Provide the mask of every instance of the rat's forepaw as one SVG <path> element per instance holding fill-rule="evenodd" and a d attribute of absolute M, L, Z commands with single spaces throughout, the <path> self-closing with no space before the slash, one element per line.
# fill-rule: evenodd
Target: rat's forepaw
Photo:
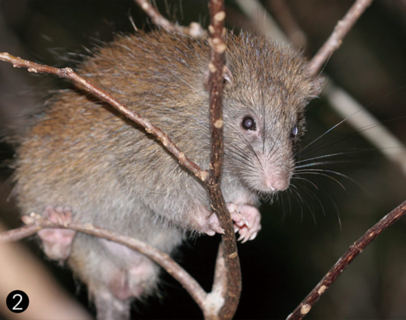
<path fill-rule="evenodd" d="M 50 259 L 57 260 L 64 260 L 68 258 L 70 254 L 71 250 L 71 245 L 75 235 L 76 235 L 76 231 L 67 229 L 60 229 L 54 228 L 52 229 L 44 229 L 39 231 L 38 234 L 42 241 L 43 247 L 45 253 Z M 45 209 L 43 214 L 44 218 L 48 218 L 52 222 L 65 225 L 72 221 L 72 213 L 69 207 L 56 206 L 58 207 L 47 206 Z"/>
<path fill-rule="evenodd" d="M 227 203 L 228 208 L 231 214 L 231 216 L 234 222 L 234 231 L 239 232 L 240 236 L 238 240 L 244 243 L 249 240 L 254 240 L 258 233 L 261 229 L 261 223 L 260 225 L 261 216 L 257 208 L 253 206 L 245 204 L 246 205 L 237 205 L 233 203 Z"/>
<path fill-rule="evenodd" d="M 223 234 L 224 234 L 224 230 L 220 225 L 220 223 L 216 214 L 214 213 L 212 213 L 208 219 L 208 224 L 209 228 L 204 232 L 210 236 L 212 236 L 216 234 L 216 233 Z"/>
<path fill-rule="evenodd" d="M 216 214 L 211 212 L 203 207 L 198 207 L 193 216 L 193 229 L 201 233 L 206 234 L 213 237 L 216 233 L 223 234 L 225 230 L 221 226 Z"/>

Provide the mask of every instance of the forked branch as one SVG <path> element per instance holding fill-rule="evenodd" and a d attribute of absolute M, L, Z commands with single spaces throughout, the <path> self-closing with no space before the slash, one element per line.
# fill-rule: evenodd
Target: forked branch
<path fill-rule="evenodd" d="M 130 119 L 144 127 L 147 132 L 154 135 L 164 146 L 167 150 L 173 154 L 180 164 L 190 171 L 207 186 L 213 210 L 218 215 L 221 225 L 225 231 L 216 267 L 215 294 L 207 295 L 197 282 L 178 265 L 166 254 L 138 240 L 117 235 L 105 230 L 89 225 L 83 225 L 71 222 L 67 225 L 58 225 L 35 214 L 30 217 L 25 217 L 25 221 L 29 225 L 0 235 L 0 241 L 14 241 L 33 234 L 44 228 L 67 228 L 105 238 L 127 246 L 144 254 L 159 264 L 180 282 L 195 300 L 202 310 L 207 319 L 215 318 L 232 319 L 238 305 L 241 289 L 241 276 L 235 237 L 232 221 L 220 189 L 220 177 L 223 155 L 223 138 L 222 97 L 224 54 L 226 47 L 224 39 L 225 33 L 224 25 L 225 13 L 223 0 L 212 0 L 209 4 L 212 22 L 209 29 L 211 36 L 209 41 L 211 48 L 211 61 L 209 66 L 210 76 L 210 112 L 212 140 L 210 169 L 209 173 L 201 169 L 186 156 L 170 139 L 167 135 L 149 121 L 120 103 L 109 94 L 77 74 L 71 68 L 64 68 L 60 69 L 36 63 L 12 56 L 7 53 L 0 53 L 0 60 L 12 63 L 15 68 L 27 68 L 29 72 L 54 74 L 62 78 L 68 79 L 109 104 Z M 144 10 L 149 9 L 150 14 L 157 14 L 153 20 L 168 30 L 173 31 L 154 8 L 147 6 L 148 2 L 135 0 L 142 5 Z M 224 302 L 212 304 L 215 299 L 210 300 L 217 292 L 221 292 Z M 227 274 L 227 281 L 218 281 L 218 276 Z"/>

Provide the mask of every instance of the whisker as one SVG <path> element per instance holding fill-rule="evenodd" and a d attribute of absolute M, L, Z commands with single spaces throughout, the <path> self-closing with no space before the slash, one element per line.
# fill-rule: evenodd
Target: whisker
<path fill-rule="evenodd" d="M 308 172 L 309 171 L 326 172 L 337 175 L 346 179 L 352 182 L 359 187 L 370 197 L 372 197 L 370 193 L 366 190 L 367 189 L 360 184 L 360 183 L 346 175 L 342 173 L 336 171 L 325 169 L 307 169 L 304 171 Z M 297 172 L 303 172 L 299 170 L 298 170 Z"/>
<path fill-rule="evenodd" d="M 312 184 L 318 191 L 319 189 L 316 184 L 309 180 L 305 178 L 301 177 L 294 177 L 296 176 L 292 177 L 292 179 L 298 180 L 302 180 L 307 182 L 311 184 Z"/>
<path fill-rule="evenodd" d="M 296 161 L 296 163 L 300 163 L 308 161 L 314 160 L 331 157 L 335 156 L 352 154 L 356 153 L 360 153 L 364 152 L 375 151 L 379 149 L 372 148 L 371 149 L 363 150 L 348 151 L 332 153 L 330 154 L 319 156 L 306 159 L 301 159 L 303 160 Z"/>
<path fill-rule="evenodd" d="M 326 135 L 343 123 L 360 111 L 359 109 L 358 111 L 349 116 L 342 120 L 332 127 L 325 132 L 321 135 L 308 144 L 303 148 L 299 151 L 302 152 L 309 147 Z"/>
<path fill-rule="evenodd" d="M 300 221 L 303 222 L 303 209 L 301 205 L 299 199 L 303 204 L 303 201 L 300 196 L 300 195 L 297 190 L 297 187 L 294 185 L 290 185 L 295 189 L 289 189 L 292 190 L 292 195 L 296 197 L 295 198 L 297 201 L 299 205 L 301 211 L 300 216 Z"/>
<path fill-rule="evenodd" d="M 356 161 L 342 160 L 338 160 L 336 161 L 330 161 L 316 162 L 302 165 L 294 167 L 297 169 L 301 168 L 312 167 L 318 165 L 334 164 L 343 163 L 359 163 L 363 161 Z"/>
<path fill-rule="evenodd" d="M 324 208 L 324 206 L 323 206 L 321 201 L 318 197 L 315 192 L 311 190 L 304 186 L 301 186 L 306 193 L 313 199 L 317 200 L 322 210 L 324 218 L 326 216 Z"/>
<path fill-rule="evenodd" d="M 304 174 L 311 175 L 318 175 L 327 177 L 332 180 L 334 181 L 346 191 L 346 189 L 338 180 L 334 178 L 329 175 L 318 172 L 312 172 L 304 171 L 299 173 L 302 175 Z"/>
<path fill-rule="evenodd" d="M 316 225 L 317 225 L 316 216 L 315 217 L 314 206 L 312 210 L 312 208 L 308 203 L 306 200 L 305 202 L 302 198 L 302 202 L 306 205 L 310 212 L 312 216 L 313 220 L 315 224 Z"/>
<path fill-rule="evenodd" d="M 377 123 L 372 124 L 359 128 L 359 130 L 355 130 L 350 133 L 343 138 L 333 142 L 328 142 L 328 143 L 321 146 L 317 149 L 313 149 L 312 151 L 315 152 L 319 151 L 327 147 L 330 147 L 341 142 L 358 135 L 368 130 L 381 126 L 383 126 L 383 123 L 386 123 L 392 121 L 401 119 L 406 117 L 397 117 L 399 118 L 384 121 Z M 353 114 L 345 119 L 346 120 L 348 119 L 358 112 L 358 111 Z M 377 150 L 383 150 L 387 148 L 385 148 L 374 148 Z M 390 147 L 388 148 L 392 148 L 394 147 Z"/>
<path fill-rule="evenodd" d="M 338 207 L 336 203 L 332 197 L 325 192 L 323 190 L 323 192 L 331 201 L 335 209 L 336 215 L 337 213 L 337 217 L 339 224 L 340 230 L 342 230 L 342 220 L 341 222 L 340 212 Z"/>

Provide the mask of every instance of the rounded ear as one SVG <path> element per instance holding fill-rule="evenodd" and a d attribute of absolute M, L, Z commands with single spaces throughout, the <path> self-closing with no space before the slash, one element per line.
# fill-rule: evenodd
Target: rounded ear
<path fill-rule="evenodd" d="M 223 71 L 223 75 L 225 82 L 228 82 L 229 84 L 233 84 L 233 76 L 229 68 L 225 65 L 224 66 Z"/>
<path fill-rule="evenodd" d="M 228 84 L 226 83 L 233 84 L 233 76 L 229 68 L 225 65 L 224 64 L 223 73 L 224 85 L 226 85 Z M 207 69 L 204 74 L 204 78 L 203 82 L 205 91 L 209 92 L 209 88 L 210 74 L 209 70 Z"/>
<path fill-rule="evenodd" d="M 319 96 L 323 90 L 324 88 L 325 80 L 326 79 L 320 76 L 316 78 L 313 81 L 312 91 L 311 95 L 314 96 Z"/>

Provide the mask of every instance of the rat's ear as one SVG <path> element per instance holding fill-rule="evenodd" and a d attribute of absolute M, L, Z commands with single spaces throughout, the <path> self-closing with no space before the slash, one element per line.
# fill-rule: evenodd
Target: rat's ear
<path fill-rule="evenodd" d="M 229 68 L 225 65 L 224 66 L 223 71 L 223 75 L 225 82 L 228 82 L 229 84 L 233 84 L 233 76 Z"/>
<path fill-rule="evenodd" d="M 312 91 L 311 90 L 311 95 L 317 97 L 315 96 L 319 96 L 324 89 L 325 88 L 324 86 L 325 82 L 325 78 L 319 76 L 313 80 Z"/>
<path fill-rule="evenodd" d="M 233 76 L 229 68 L 225 65 L 224 64 L 223 72 L 224 84 L 226 87 L 227 83 L 232 84 L 233 84 Z M 209 89 L 209 86 L 210 74 L 209 70 L 206 70 L 204 76 L 204 88 L 208 93 Z"/>

